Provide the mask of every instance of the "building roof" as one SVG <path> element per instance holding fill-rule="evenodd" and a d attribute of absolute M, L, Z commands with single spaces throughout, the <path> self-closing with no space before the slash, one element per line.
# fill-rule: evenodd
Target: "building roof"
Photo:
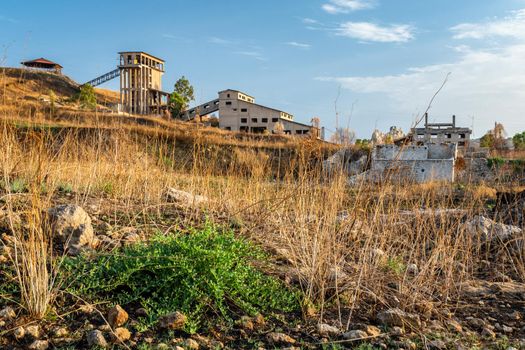
<path fill-rule="evenodd" d="M 63 68 L 60 64 L 53 62 L 42 57 L 37 59 L 21 62 L 22 65 L 26 65 L 28 66 L 37 64 L 38 65 L 48 65 L 50 66 Z"/>
<path fill-rule="evenodd" d="M 143 51 L 121 51 L 123 52 L 118 52 L 118 54 L 122 54 L 133 53 L 137 54 L 137 53 L 146 55 L 151 57 L 164 63 L 166 61 L 160 58 Z"/>
<path fill-rule="evenodd" d="M 218 92 L 220 93 L 218 94 L 225 92 L 229 92 L 227 91 L 233 92 L 240 93 L 255 100 L 255 97 L 241 91 L 233 89 L 226 89 Z"/>

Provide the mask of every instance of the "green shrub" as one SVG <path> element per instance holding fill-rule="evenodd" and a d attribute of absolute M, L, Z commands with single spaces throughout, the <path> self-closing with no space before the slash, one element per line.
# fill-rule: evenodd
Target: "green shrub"
<path fill-rule="evenodd" d="M 28 187 L 27 183 L 24 179 L 20 178 L 15 178 L 9 185 L 10 192 L 15 193 L 24 193 L 28 191 Z"/>
<path fill-rule="evenodd" d="M 487 163 L 488 167 L 493 168 L 498 168 L 504 165 L 506 160 L 500 157 L 495 157 L 493 158 L 489 158 L 487 159 Z"/>
<path fill-rule="evenodd" d="M 267 276 L 253 267 L 250 263 L 253 259 L 260 259 L 264 256 L 255 248 L 243 240 L 235 238 L 232 232 L 222 231 L 208 224 L 202 231 L 170 236 L 157 236 L 147 244 L 142 243 L 126 248 L 118 252 L 92 259 L 88 257 L 70 258 L 65 261 L 65 270 L 69 277 L 74 279 L 69 291 L 75 294 L 126 305 L 140 305 L 148 310 L 148 319 L 141 319 L 142 328 L 151 327 L 160 316 L 179 310 L 189 316 L 186 331 L 192 333 L 205 326 L 206 316 L 211 316 L 215 323 L 219 320 L 230 322 L 240 312 L 252 315 L 270 312 L 274 310 L 288 312 L 299 309 L 299 301 L 297 292 L 289 290 L 277 279 Z"/>

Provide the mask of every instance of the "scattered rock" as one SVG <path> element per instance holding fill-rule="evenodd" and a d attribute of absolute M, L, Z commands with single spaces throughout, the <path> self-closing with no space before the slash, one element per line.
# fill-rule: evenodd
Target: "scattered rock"
<path fill-rule="evenodd" d="M 129 245 L 137 243 L 141 241 L 141 236 L 137 233 L 132 232 L 123 237 L 123 244 L 125 245 Z"/>
<path fill-rule="evenodd" d="M 277 345 L 278 344 L 284 345 L 291 344 L 295 344 L 296 340 L 291 337 L 290 336 L 283 333 L 275 332 L 271 332 L 267 334 L 267 341 L 271 344 Z"/>
<path fill-rule="evenodd" d="M 8 320 L 13 319 L 16 317 L 16 314 L 13 308 L 9 306 L 7 306 L 0 310 L 0 319 L 4 320 Z"/>
<path fill-rule="evenodd" d="M 109 310 L 108 315 L 108 321 L 110 325 L 112 328 L 116 328 L 121 326 L 125 324 L 128 319 L 128 314 L 120 305 L 116 305 L 111 309 Z"/>
<path fill-rule="evenodd" d="M 33 339 L 38 339 L 40 336 L 40 329 L 38 325 L 30 325 L 25 327 L 25 335 Z"/>
<path fill-rule="evenodd" d="M 362 330 L 352 330 L 343 334 L 343 338 L 346 340 L 353 340 L 364 339 L 368 337 L 369 336 L 368 333 Z"/>
<path fill-rule="evenodd" d="M 513 333 L 514 331 L 514 329 L 513 328 L 506 325 L 503 325 L 502 327 L 502 331 L 505 333 Z"/>
<path fill-rule="evenodd" d="M 190 338 L 189 338 L 185 340 L 183 344 L 186 349 L 194 350 L 198 350 L 199 349 L 199 345 L 198 342 Z"/>
<path fill-rule="evenodd" d="M 255 318 L 254 319 L 255 324 L 259 327 L 264 327 L 266 323 L 266 322 L 264 318 L 261 314 L 257 314 Z"/>
<path fill-rule="evenodd" d="M 48 214 L 52 230 L 55 236 L 57 236 L 62 242 L 64 244 L 65 250 L 68 254 L 75 255 L 79 254 L 83 250 L 89 248 L 96 248 L 98 244 L 98 240 L 94 233 L 90 217 L 81 207 L 74 205 L 61 205 L 48 210 Z"/>
<path fill-rule="evenodd" d="M 364 330 L 369 336 L 376 337 L 380 335 L 381 334 L 381 330 L 379 328 L 372 325 L 367 325 Z"/>
<path fill-rule="evenodd" d="M 44 350 L 48 349 L 49 345 L 48 341 L 46 340 L 35 340 L 34 342 L 30 344 L 28 349 L 33 350 Z"/>
<path fill-rule="evenodd" d="M 496 338 L 496 335 L 494 331 L 487 327 L 484 327 L 482 331 L 482 336 L 487 338 L 494 339 Z"/>
<path fill-rule="evenodd" d="M 470 221 L 466 223 L 465 227 L 467 233 L 474 237 L 479 237 L 481 241 L 503 241 L 503 242 L 507 241 L 516 235 L 521 234 L 522 231 L 519 227 L 498 223 L 490 219 L 486 218 L 482 216 L 476 216 Z"/>
<path fill-rule="evenodd" d="M 400 337 L 398 336 L 403 336 L 405 333 L 404 329 L 398 326 L 394 326 L 391 331 L 390 333 L 394 336 Z"/>
<path fill-rule="evenodd" d="M 108 345 L 106 340 L 102 332 L 98 330 L 91 330 L 87 335 L 87 340 L 88 344 L 90 347 L 94 347 L 98 346 L 99 347 L 106 348 Z"/>
<path fill-rule="evenodd" d="M 112 336 L 114 342 L 124 342 L 128 341 L 131 337 L 131 334 L 129 330 L 123 327 L 118 327 L 113 331 Z"/>
<path fill-rule="evenodd" d="M 182 313 L 178 311 L 175 312 L 164 316 L 162 316 L 159 320 L 159 324 L 161 328 L 169 329 L 174 330 L 179 330 L 183 328 L 187 320 L 187 317 Z"/>
<path fill-rule="evenodd" d="M 418 315 L 408 313 L 396 308 L 383 311 L 378 313 L 377 317 L 381 323 L 387 326 L 392 327 L 397 326 L 399 327 L 410 326 L 414 328 L 417 328 L 422 324 Z"/>
<path fill-rule="evenodd" d="M 430 342 L 429 341 L 428 345 L 430 349 L 441 350 L 443 350 L 447 348 L 446 343 L 441 340 L 434 340 Z"/>
<path fill-rule="evenodd" d="M 449 330 L 454 331 L 458 333 L 461 333 L 463 329 L 461 325 L 458 321 L 452 319 L 447 321 L 446 320 L 446 325 Z"/>
<path fill-rule="evenodd" d="M 25 329 L 22 327 L 17 327 L 13 332 L 13 336 L 18 340 L 22 339 L 25 335 Z"/>
<path fill-rule="evenodd" d="M 342 332 L 336 327 L 332 326 L 328 324 L 318 324 L 317 326 L 317 330 L 320 336 L 325 337 L 332 337 L 337 336 Z"/>
<path fill-rule="evenodd" d="M 69 331 L 65 327 L 62 327 L 55 329 L 53 333 L 55 337 L 59 338 L 63 338 L 68 336 L 69 335 Z"/>
<path fill-rule="evenodd" d="M 407 274 L 411 276 L 415 276 L 419 273 L 419 269 L 417 265 L 413 263 L 411 264 L 409 264 L 406 269 Z"/>
<path fill-rule="evenodd" d="M 247 316 L 242 316 L 239 322 L 240 325 L 244 330 L 253 331 L 254 327 L 254 324 L 251 318 Z"/>
<path fill-rule="evenodd" d="M 185 207 L 197 207 L 207 203 L 209 200 L 207 197 L 199 195 L 195 195 L 184 191 L 178 190 L 174 188 L 168 188 L 165 195 L 168 201 L 177 203 Z"/>

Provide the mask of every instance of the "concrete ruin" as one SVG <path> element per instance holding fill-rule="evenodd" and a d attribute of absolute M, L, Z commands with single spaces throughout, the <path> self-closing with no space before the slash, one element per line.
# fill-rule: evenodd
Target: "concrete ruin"
<path fill-rule="evenodd" d="M 465 127 L 458 127 L 456 124 L 456 116 L 453 114 L 451 123 L 429 123 L 428 117 L 429 117 L 427 112 L 425 115 L 425 124 L 423 128 L 413 128 L 411 131 L 411 135 L 413 139 L 413 144 L 417 145 L 436 144 L 456 144 L 460 148 L 468 148 L 472 131 L 472 130 Z"/>
<path fill-rule="evenodd" d="M 413 181 L 420 183 L 432 181 L 446 181 L 453 182 L 455 178 L 455 162 L 457 154 L 457 146 L 454 144 L 427 144 L 420 146 L 408 145 L 404 146 L 390 145 L 379 145 L 375 147 L 372 154 L 370 172 L 378 176 L 380 180 L 386 180 L 391 179 Z"/>

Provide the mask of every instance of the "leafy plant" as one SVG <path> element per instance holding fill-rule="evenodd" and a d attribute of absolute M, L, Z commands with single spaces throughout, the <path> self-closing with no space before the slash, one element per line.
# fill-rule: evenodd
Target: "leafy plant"
<path fill-rule="evenodd" d="M 188 79 L 183 76 L 174 84 L 174 90 L 169 99 L 169 108 L 174 118 L 178 117 L 183 111 L 187 109 L 189 102 L 194 100 L 194 90 Z"/>
<path fill-rule="evenodd" d="M 95 109 L 97 104 L 95 92 L 93 87 L 89 84 L 85 84 L 80 87 L 79 100 L 80 105 L 82 108 L 91 109 Z"/>
<path fill-rule="evenodd" d="M 208 224 L 203 230 L 186 234 L 179 233 L 173 236 L 157 236 L 148 244 L 140 244 L 125 248 L 120 252 L 91 259 L 87 257 L 71 258 L 65 262 L 65 269 L 69 277 L 74 280 L 69 292 L 108 300 L 124 305 L 139 304 L 148 310 L 148 318 L 141 320 L 144 326 L 152 326 L 161 315 L 180 310 L 188 316 L 186 331 L 193 333 L 203 326 L 206 314 L 230 323 L 239 311 L 252 315 L 269 312 L 273 310 L 288 311 L 297 310 L 299 306 L 298 295 L 274 278 L 265 275 L 250 264 L 251 259 L 260 259 L 264 256 L 251 245 L 242 240 L 235 238 L 232 232 L 220 230 Z"/>

